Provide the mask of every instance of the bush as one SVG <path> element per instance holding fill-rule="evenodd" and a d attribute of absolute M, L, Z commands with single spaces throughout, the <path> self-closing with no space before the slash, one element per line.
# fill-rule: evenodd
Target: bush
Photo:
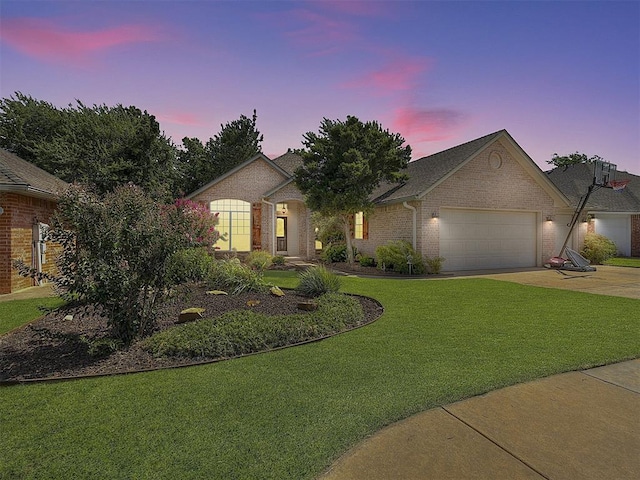
<path fill-rule="evenodd" d="M 215 229 L 217 217 L 201 206 L 187 200 L 171 205 L 160 204 L 149 194 L 134 185 L 125 185 L 103 195 L 97 195 L 74 184 L 61 197 L 46 238 L 62 246 L 62 252 L 56 260 L 57 274 L 40 273 L 19 262 L 15 263 L 21 274 L 52 281 L 64 300 L 86 302 L 100 307 L 106 316 L 114 338 L 127 344 L 152 329 L 158 304 L 164 300 L 170 281 L 166 271 L 170 258 L 179 250 L 197 246 L 211 248 L 220 236 Z"/>
<path fill-rule="evenodd" d="M 222 290 L 230 290 L 230 294 L 237 294 L 247 291 L 264 291 L 270 286 L 264 279 L 261 271 L 252 270 L 245 264 L 241 263 L 238 258 L 230 258 L 215 262 L 208 281 L 209 286 L 213 289 Z"/>
<path fill-rule="evenodd" d="M 180 250 L 173 254 L 168 261 L 166 276 L 167 275 L 169 284 L 179 284 L 189 282 L 196 282 L 208 279 L 214 267 L 214 258 L 209 254 L 205 248 L 199 247 Z"/>
<path fill-rule="evenodd" d="M 346 244 L 341 243 L 335 244 L 329 243 L 324 247 L 322 252 L 320 256 L 321 261 L 325 263 L 330 263 L 345 262 L 347 259 L 346 248 Z"/>
<path fill-rule="evenodd" d="M 364 267 L 372 267 L 376 265 L 375 259 L 365 254 L 359 254 L 356 258 L 360 265 Z"/>
<path fill-rule="evenodd" d="M 614 242 L 602 235 L 593 233 L 589 233 L 585 235 L 584 244 L 581 254 L 593 264 L 601 264 L 608 259 L 615 256 L 617 253 L 617 248 Z"/>
<path fill-rule="evenodd" d="M 296 290 L 303 295 L 311 297 L 316 297 L 331 292 L 338 292 L 341 285 L 340 278 L 336 275 L 332 273 L 322 266 L 315 267 L 312 267 L 304 271 L 299 274 L 299 283 Z"/>
<path fill-rule="evenodd" d="M 431 257 L 425 256 L 425 261 L 427 268 L 427 272 L 430 274 L 438 274 L 442 271 L 442 266 L 446 258 L 440 257 Z"/>
<path fill-rule="evenodd" d="M 400 240 L 388 242 L 386 245 L 379 246 L 376 250 L 376 256 L 378 267 L 400 273 L 409 274 L 408 258 L 411 257 L 413 263 L 411 270 L 412 274 L 421 274 L 425 273 L 426 269 L 424 262 L 421 256 L 416 253 L 409 242 Z"/>
<path fill-rule="evenodd" d="M 281 255 L 277 255 L 272 258 L 272 264 L 276 266 L 284 266 L 285 264 L 285 257 Z"/>
<path fill-rule="evenodd" d="M 251 269 L 262 272 L 266 270 L 271 266 L 273 262 L 273 258 L 271 254 L 264 251 L 255 250 L 250 252 L 248 256 L 246 257 L 245 262 Z"/>
<path fill-rule="evenodd" d="M 318 310 L 305 314 L 271 316 L 250 310 L 239 310 L 226 313 L 215 319 L 207 319 L 177 326 L 154 335 L 143 341 L 142 347 L 157 357 L 168 356 L 178 356 L 196 358 L 225 358 L 262 351 L 302 342 L 337 333 L 345 329 L 362 323 L 364 315 L 361 305 L 357 300 L 349 296 L 332 293 L 318 298 Z"/>

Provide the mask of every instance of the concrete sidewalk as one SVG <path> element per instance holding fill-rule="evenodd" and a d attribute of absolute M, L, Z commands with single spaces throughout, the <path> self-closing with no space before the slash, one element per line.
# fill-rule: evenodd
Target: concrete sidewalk
<path fill-rule="evenodd" d="M 571 372 L 506 388 L 440 408 L 432 409 L 385 428 L 349 451 L 320 478 L 324 480 L 368 479 L 437 480 L 498 479 L 614 479 L 619 480 L 640 478 L 640 359 L 579 372 Z"/>

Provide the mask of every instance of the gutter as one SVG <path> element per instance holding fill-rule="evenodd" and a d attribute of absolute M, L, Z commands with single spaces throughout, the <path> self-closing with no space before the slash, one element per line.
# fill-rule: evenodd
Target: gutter
<path fill-rule="evenodd" d="M 405 200 L 402 204 L 404 207 L 412 211 L 412 244 L 414 251 L 417 251 L 417 209 L 409 204 Z"/>
<path fill-rule="evenodd" d="M 27 184 L 20 185 L 0 185 L 0 192 L 12 192 L 34 197 L 39 198 L 55 201 L 59 200 L 59 196 L 47 191 L 35 188 Z"/>

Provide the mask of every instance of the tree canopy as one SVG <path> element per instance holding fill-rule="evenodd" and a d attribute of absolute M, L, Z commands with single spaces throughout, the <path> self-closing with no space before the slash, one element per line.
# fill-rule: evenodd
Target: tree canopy
<path fill-rule="evenodd" d="M 180 172 L 176 162 L 175 148 L 167 137 L 160 131 L 160 127 L 154 116 L 133 106 L 126 107 L 120 104 L 113 107 L 102 105 L 86 106 L 77 99 L 76 104 L 60 109 L 47 102 L 16 92 L 15 97 L 0 99 L 0 146 L 68 182 L 78 182 L 91 185 L 100 193 L 111 191 L 117 186 L 129 183 L 137 184 L 147 191 L 174 193 Z"/>
<path fill-rule="evenodd" d="M 251 119 L 242 114 L 239 118 L 221 126 L 221 131 L 204 144 L 197 138 L 183 138 L 183 147 L 179 154 L 180 161 L 184 169 L 184 192 L 194 191 L 252 157 L 261 151 L 260 144 L 263 140 L 263 135 L 256 129 L 257 114 L 254 109 Z"/>
<path fill-rule="evenodd" d="M 383 180 L 394 184 L 407 178 L 402 171 L 408 164 L 411 154 L 411 146 L 403 146 L 405 140 L 398 134 L 383 130 L 380 124 L 374 121 L 364 123 L 354 116 L 348 116 L 346 121 L 323 119 L 318 133 L 308 132 L 303 137 L 304 150 L 300 151 L 304 163 L 295 171 L 295 180 L 298 187 L 304 195 L 308 207 L 324 216 L 335 216 L 341 219 L 346 238 L 349 261 L 353 263 L 353 254 L 349 229 L 349 217 L 361 211 L 369 211 L 373 206 L 370 196 Z"/>
<path fill-rule="evenodd" d="M 582 163 L 592 163 L 596 161 L 603 161 L 603 158 L 597 155 L 590 157 L 583 153 L 575 152 L 575 153 L 563 156 L 560 156 L 556 153 L 554 153 L 552 159 L 547 161 L 548 164 L 552 164 L 556 167 L 562 167 L 566 168 L 569 166 Z"/>

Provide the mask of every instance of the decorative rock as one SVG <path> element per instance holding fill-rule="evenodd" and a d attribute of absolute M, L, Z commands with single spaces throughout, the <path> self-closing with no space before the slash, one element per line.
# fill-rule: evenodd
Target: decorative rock
<path fill-rule="evenodd" d="M 209 291 L 206 291 L 206 294 L 211 295 L 228 295 L 228 293 L 224 291 L 218 290 L 213 290 Z"/>
<path fill-rule="evenodd" d="M 271 294 L 280 297 L 284 296 L 286 294 L 277 286 L 273 286 L 270 290 Z"/>
<path fill-rule="evenodd" d="M 260 301 L 258 300 L 249 300 L 246 302 L 247 306 L 251 307 L 256 306 L 260 304 Z"/>
<path fill-rule="evenodd" d="M 317 310 L 318 306 L 316 302 L 311 301 L 308 301 L 304 302 L 299 302 L 297 305 L 298 309 L 306 311 L 312 311 Z"/>
<path fill-rule="evenodd" d="M 64 321 L 72 321 L 74 317 L 70 314 L 71 315 L 67 315 L 64 317 Z"/>
<path fill-rule="evenodd" d="M 184 323 L 196 320 L 203 318 L 203 314 L 206 309 L 199 307 L 189 308 L 184 310 L 180 312 L 178 319 L 176 323 Z"/>

